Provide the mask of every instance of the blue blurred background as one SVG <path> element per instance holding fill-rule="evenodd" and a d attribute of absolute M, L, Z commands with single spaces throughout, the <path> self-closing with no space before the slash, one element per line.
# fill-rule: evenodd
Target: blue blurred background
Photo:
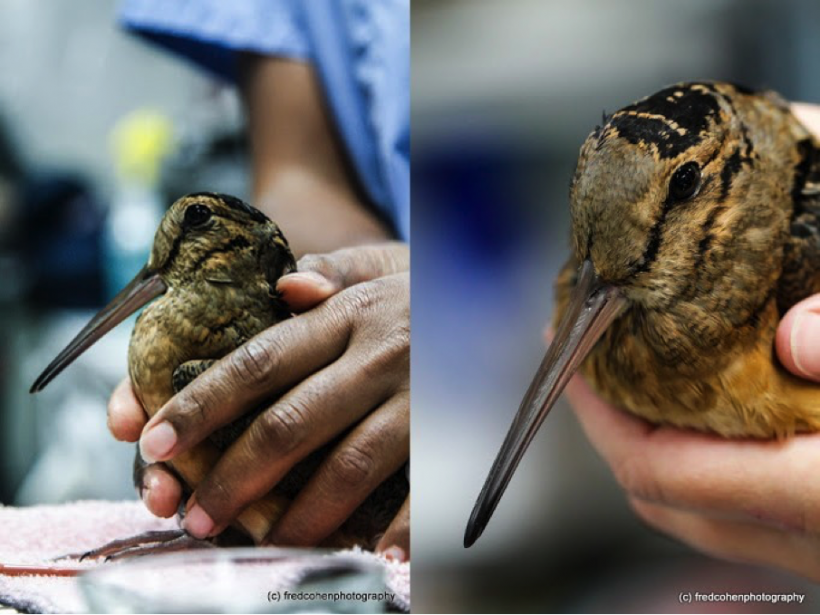
<path fill-rule="evenodd" d="M 613 478 L 586 441 L 568 407 L 557 405 L 528 453 L 483 537 L 470 551 L 461 546 L 466 520 L 519 402 L 544 353 L 543 330 L 551 314 L 553 278 L 568 253 L 568 183 L 581 143 L 606 111 L 611 112 L 670 83 L 695 79 L 722 79 L 779 90 L 787 98 L 820 102 L 820 4 L 810 1 L 774 2 L 730 0 L 662 1 L 450 0 L 415 0 L 412 14 L 413 228 L 413 500 L 414 610 L 421 612 L 681 612 L 680 590 L 806 592 L 804 606 L 711 604 L 704 608 L 749 611 L 814 610 L 820 595 L 814 586 L 797 577 L 711 560 L 650 531 L 634 518 Z"/>

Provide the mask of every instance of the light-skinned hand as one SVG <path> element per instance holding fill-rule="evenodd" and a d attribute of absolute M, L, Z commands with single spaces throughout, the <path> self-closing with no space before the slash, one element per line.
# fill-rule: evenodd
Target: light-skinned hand
<path fill-rule="evenodd" d="M 614 407 L 600 399 L 578 375 L 567 388 L 567 395 L 588 437 L 614 473 L 635 512 L 651 526 L 711 555 L 731 560 L 773 565 L 820 581 L 820 479 L 816 470 L 820 465 L 820 434 L 801 434 L 782 441 L 732 440 L 674 428 L 653 426 Z M 780 322 L 776 337 L 777 357 L 791 373 L 820 383 L 820 294 L 794 305 Z M 820 106 L 795 104 L 794 111 L 806 126 L 820 133 Z"/>

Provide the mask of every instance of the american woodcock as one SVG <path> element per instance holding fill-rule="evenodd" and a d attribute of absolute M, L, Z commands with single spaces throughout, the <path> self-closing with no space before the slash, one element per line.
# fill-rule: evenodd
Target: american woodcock
<path fill-rule="evenodd" d="M 674 85 L 606 117 L 584 142 L 570 188 L 572 252 L 556 281 L 555 337 L 525 396 L 473 510 L 463 541 L 469 547 L 482 533 L 530 442 L 574 372 L 578 369 L 604 399 L 651 422 L 716 433 L 725 437 L 771 438 L 820 429 L 820 386 L 793 376 L 779 364 L 774 351 L 775 332 L 782 314 L 798 301 L 820 290 L 820 143 L 794 118 L 786 102 L 772 92 L 755 92 L 727 83 L 705 82 Z"/>
<path fill-rule="evenodd" d="M 38 392 L 78 356 L 129 315 L 156 297 L 138 318 L 130 342 L 128 358 L 129 373 L 136 395 L 149 415 L 155 414 L 174 394 L 218 360 L 261 331 L 291 316 L 275 287 L 280 276 L 295 270 L 295 261 L 282 232 L 264 214 L 239 199 L 215 193 L 195 193 L 178 199 L 164 216 L 156 234 L 149 261 L 133 281 L 102 309 L 36 380 L 30 391 Z M 408 491 L 406 477 L 396 475 L 374 491 L 344 526 L 328 540 L 327 546 L 348 546 L 356 544 L 372 548 L 400 507 Z M 266 497 L 245 509 L 233 525 L 259 545 L 328 451 L 326 446 L 299 463 Z M 214 433 L 210 439 L 168 463 L 189 489 L 195 489 L 226 447 L 257 417 L 262 407 Z M 135 481 L 140 480 L 139 463 L 135 464 Z"/>

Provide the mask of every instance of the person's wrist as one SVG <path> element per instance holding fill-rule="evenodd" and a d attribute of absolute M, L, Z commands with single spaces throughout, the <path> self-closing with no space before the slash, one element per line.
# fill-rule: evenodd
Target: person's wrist
<path fill-rule="evenodd" d="M 289 164 L 270 172 L 262 173 L 254 193 L 253 204 L 281 227 L 288 238 L 292 250 L 297 257 L 312 253 L 327 253 L 341 248 L 387 241 L 392 238 L 392 233 L 386 224 L 342 184 L 328 180 L 319 172 L 293 164 Z"/>

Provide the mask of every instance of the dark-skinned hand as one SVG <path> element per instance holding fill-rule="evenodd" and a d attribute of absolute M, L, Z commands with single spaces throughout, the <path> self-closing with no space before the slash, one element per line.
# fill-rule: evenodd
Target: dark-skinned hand
<path fill-rule="evenodd" d="M 266 494 L 300 459 L 355 424 L 359 423 L 332 451 L 266 539 L 278 545 L 315 546 L 340 526 L 374 488 L 403 466 L 409 458 L 409 251 L 405 243 L 388 243 L 343 249 L 329 254 L 304 256 L 298 263 L 298 272 L 281 278 L 277 287 L 297 316 L 269 328 L 217 363 L 183 390 L 148 420 L 127 379 L 118 386 L 109 402 L 109 426 L 116 439 L 139 442 L 143 457 L 152 463 L 145 471 L 141 495 L 147 507 L 157 516 L 172 517 L 180 504 L 181 488 L 175 477 L 160 464 L 187 450 L 218 429 L 266 400 L 277 399 L 221 457 L 193 494 L 182 526 L 200 539 L 220 532 L 248 505 Z M 409 497 L 376 548 L 397 559 L 409 558 Z"/>

